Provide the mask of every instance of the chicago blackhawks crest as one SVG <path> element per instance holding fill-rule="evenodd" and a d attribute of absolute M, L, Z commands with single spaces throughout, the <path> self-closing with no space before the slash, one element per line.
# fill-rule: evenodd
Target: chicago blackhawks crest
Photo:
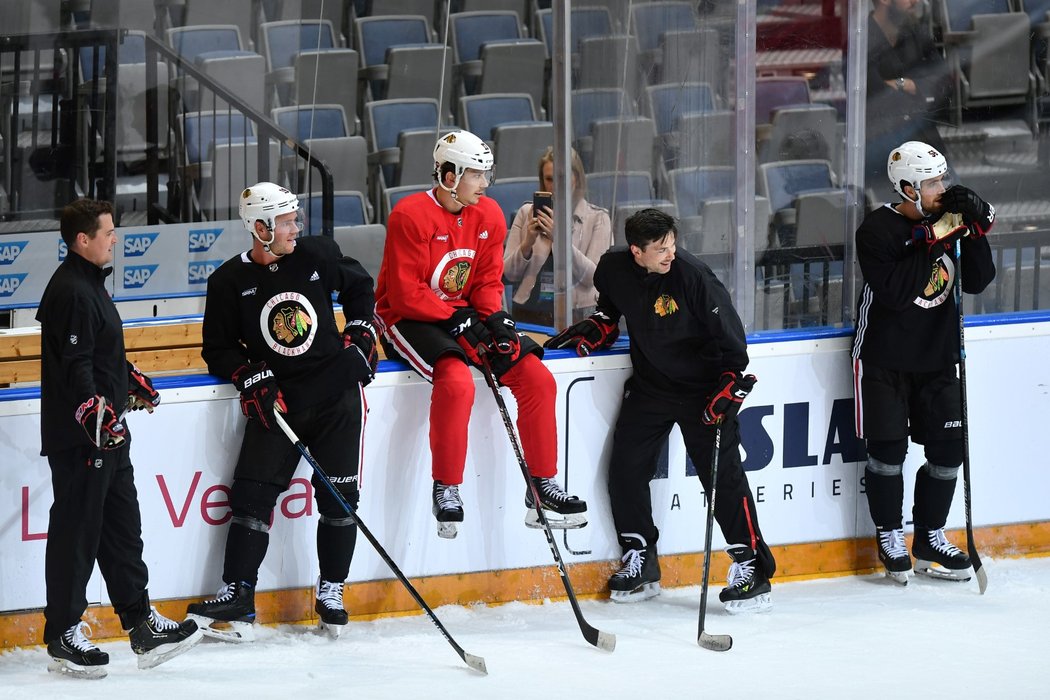
<path fill-rule="evenodd" d="M 476 251 L 469 249 L 456 249 L 448 252 L 439 260 L 432 273 L 430 281 L 431 288 L 440 299 L 448 301 L 461 298 L 468 283 Z"/>
<path fill-rule="evenodd" d="M 952 258 L 945 253 L 931 264 L 930 276 L 921 296 L 915 298 L 914 303 L 923 308 L 934 308 L 944 303 L 950 293 L 955 274 L 955 264 Z"/>
<path fill-rule="evenodd" d="M 306 352 L 311 346 L 316 336 L 315 310 L 307 297 L 297 292 L 285 292 L 273 296 L 264 304 L 260 313 L 260 331 L 273 352 L 287 356 L 297 356 Z"/>
<path fill-rule="evenodd" d="M 673 314 L 678 311 L 678 306 L 674 299 L 670 295 L 664 294 L 657 298 L 654 304 L 654 311 L 658 316 L 663 317 Z"/>

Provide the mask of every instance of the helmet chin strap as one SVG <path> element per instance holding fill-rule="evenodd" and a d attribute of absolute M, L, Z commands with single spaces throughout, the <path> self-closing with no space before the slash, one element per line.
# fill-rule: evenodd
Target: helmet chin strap
<path fill-rule="evenodd" d="M 265 241 L 259 236 L 257 232 L 253 230 L 252 235 L 257 240 L 263 245 L 264 251 L 277 257 L 283 257 L 285 253 L 278 253 L 273 251 L 270 246 L 274 243 L 276 238 L 274 228 L 267 226 L 267 228 L 270 232 L 270 241 Z"/>
<path fill-rule="evenodd" d="M 916 198 L 913 200 L 906 197 L 904 198 L 913 204 L 922 218 L 925 220 L 930 218 L 932 214 L 924 211 L 921 202 L 921 196 L 919 193 L 919 189 L 913 186 L 913 189 L 916 193 Z"/>

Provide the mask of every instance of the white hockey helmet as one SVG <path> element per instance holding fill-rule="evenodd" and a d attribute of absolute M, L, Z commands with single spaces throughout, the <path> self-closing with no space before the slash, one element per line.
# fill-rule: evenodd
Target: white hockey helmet
<path fill-rule="evenodd" d="M 456 189 L 465 170 L 469 168 L 489 173 L 493 170 L 494 160 L 491 149 L 482 139 L 470 132 L 461 130 L 451 132 L 440 137 L 437 141 L 434 149 L 435 175 L 440 186 L 451 193 Z M 456 179 L 451 187 L 446 187 L 441 177 L 441 168 L 446 162 L 454 164 Z"/>
<path fill-rule="evenodd" d="M 299 210 L 299 201 L 296 195 L 284 187 L 268 182 L 260 182 L 244 190 L 241 194 L 239 205 L 239 214 L 247 230 L 255 236 L 255 222 L 261 220 L 271 232 L 277 216 Z"/>
<path fill-rule="evenodd" d="M 917 202 L 919 190 L 923 181 L 943 175 L 947 172 L 947 163 L 945 157 L 937 150 L 928 144 L 917 141 L 908 141 L 893 149 L 888 157 L 887 174 L 896 192 L 907 200 Z M 916 191 L 916 199 L 909 198 L 904 192 L 904 185 L 911 185 Z"/>

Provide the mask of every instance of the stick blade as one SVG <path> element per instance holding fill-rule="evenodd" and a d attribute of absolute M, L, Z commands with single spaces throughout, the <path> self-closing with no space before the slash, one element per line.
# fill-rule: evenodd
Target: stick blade
<path fill-rule="evenodd" d="M 588 625 L 583 630 L 584 638 L 591 644 L 604 651 L 610 652 L 614 651 L 616 644 L 616 639 L 615 635 L 598 630 Z"/>
<path fill-rule="evenodd" d="M 482 657 L 465 652 L 462 653 L 463 661 L 472 669 L 484 675 L 487 675 L 487 667 L 485 661 Z"/>
<path fill-rule="evenodd" d="M 698 643 L 701 647 L 709 650 L 722 652 L 730 650 L 733 644 L 732 636 L 726 634 L 712 635 L 706 632 L 701 632 L 698 638 Z"/>
<path fill-rule="evenodd" d="M 979 586 L 979 592 L 981 595 L 985 594 L 988 584 L 988 576 L 983 566 L 982 566 L 979 561 L 974 564 L 974 570 Z"/>

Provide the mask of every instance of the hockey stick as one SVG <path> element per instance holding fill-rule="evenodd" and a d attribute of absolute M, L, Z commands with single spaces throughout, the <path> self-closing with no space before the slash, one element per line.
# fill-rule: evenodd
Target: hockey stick
<path fill-rule="evenodd" d="M 586 622 L 575 596 L 565 565 L 562 559 L 548 521 L 541 505 L 541 500 L 530 476 L 526 462 L 507 408 L 493 374 L 487 356 L 481 355 L 481 368 L 494 397 L 524 479 L 532 494 L 539 522 L 542 524 L 546 539 L 557 567 L 571 606 L 584 637 L 591 644 L 600 649 L 610 652 L 614 650 L 616 640 L 615 635 L 598 630 Z"/>
<path fill-rule="evenodd" d="M 967 542 L 967 551 L 978 582 L 980 594 L 984 594 L 988 585 L 988 578 L 981 561 L 974 539 L 971 503 L 971 477 L 969 447 L 966 378 L 966 361 L 963 302 L 962 293 L 962 271 L 961 240 L 955 241 L 956 264 L 956 275 L 954 295 L 958 313 L 960 354 L 959 367 L 963 453 L 963 476 L 965 521 Z"/>
<path fill-rule="evenodd" d="M 733 641 L 731 636 L 727 634 L 711 635 L 704 630 L 709 584 L 710 567 L 715 500 L 722 423 L 720 418 L 716 424 L 711 470 L 711 487 L 708 502 L 706 525 L 703 574 L 701 585 L 701 595 L 698 628 L 698 644 L 703 648 L 714 651 L 727 651 L 732 648 Z"/>
<path fill-rule="evenodd" d="M 362 521 L 357 512 L 335 488 L 326 474 L 285 420 L 281 412 L 275 410 L 274 414 L 278 425 L 314 470 L 316 474 L 369 541 L 375 550 L 386 563 L 416 602 L 423 610 L 464 662 L 471 668 L 483 674 L 488 674 L 484 658 L 467 653 L 453 638 L 421 596 Z"/>

